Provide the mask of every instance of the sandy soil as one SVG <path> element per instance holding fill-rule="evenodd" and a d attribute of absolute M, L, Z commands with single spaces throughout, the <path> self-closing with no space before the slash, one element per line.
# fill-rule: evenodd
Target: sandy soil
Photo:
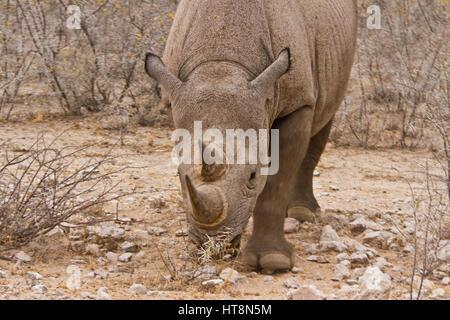
<path fill-rule="evenodd" d="M 116 162 L 116 166 L 130 165 L 141 168 L 119 174 L 115 178 L 122 181 L 122 189 L 126 191 L 136 186 L 140 193 L 123 199 L 118 207 L 121 221 L 116 224 L 126 230 L 126 239 L 139 245 L 139 253 L 134 253 L 130 262 L 111 262 L 104 258 L 109 249 L 101 247 L 98 256 L 87 254 L 83 248 L 94 242 L 89 237 L 76 246 L 70 235 L 83 233 L 84 229 L 44 236 L 21 249 L 32 258 L 31 263 L 25 263 L 18 269 L 13 261 L 0 260 L 0 270 L 4 271 L 5 278 L 0 278 L 0 299 L 95 299 L 98 288 L 106 287 L 110 296 L 117 299 L 286 299 L 288 289 L 284 283 L 286 279 L 294 277 L 301 285 L 313 284 L 329 298 L 347 299 L 352 297 L 341 290 L 347 280 L 333 280 L 337 252 L 315 252 L 310 245 L 318 244 L 322 227 L 327 224 L 332 225 L 342 239 L 346 237 L 362 242 L 363 234 L 355 236 L 350 232 L 349 223 L 359 214 L 376 223 L 381 229 L 396 233 L 393 220 L 402 230 L 410 217 L 410 189 L 408 183 L 419 189 L 424 179 L 418 172 L 426 160 L 433 164 L 433 156 L 424 152 L 411 152 L 403 150 L 367 150 L 337 147 L 329 145 L 317 169 L 320 174 L 315 179 L 315 192 L 323 212 L 322 220 L 316 224 L 302 223 L 298 232 L 287 234 L 287 238 L 296 248 L 296 265 L 298 271 L 271 275 L 273 279 L 266 279 L 267 275 L 255 274 L 235 261 L 215 261 L 210 263 L 218 272 L 227 267 L 233 268 L 247 277 L 236 284 L 229 283 L 213 289 L 204 288 L 202 280 L 191 276 L 201 266 L 185 253 L 193 252 L 187 236 L 176 236 L 177 231 L 186 228 L 185 214 L 181 204 L 180 188 L 176 171 L 170 160 L 170 129 L 146 128 L 132 128 L 125 138 L 125 145 L 116 152 L 124 156 Z M 80 145 L 96 142 L 101 143 L 95 152 L 101 154 L 117 143 L 119 132 L 104 130 L 98 119 L 78 118 L 63 120 L 45 118 L 27 122 L 0 124 L 0 144 L 11 139 L 6 148 L 13 150 L 30 144 L 39 132 L 45 132 L 49 138 L 65 130 L 69 131 L 58 140 L 59 145 Z M 408 289 L 407 279 L 410 272 L 411 255 L 405 252 L 402 247 L 398 250 L 374 247 L 377 255 L 370 260 L 370 265 L 374 264 L 378 255 L 393 265 L 382 268 L 392 279 L 391 299 L 404 299 Z M 75 263 L 81 271 L 82 278 L 81 289 L 68 290 L 66 268 Z M 42 282 L 49 290 L 43 294 L 32 292 L 26 275 L 29 271 L 37 272 L 43 277 Z M 448 264 L 440 268 L 440 274 L 431 276 L 428 293 L 437 288 L 443 288 L 449 298 L 449 286 L 442 283 L 442 274 L 448 273 Z M 135 283 L 142 284 L 150 291 L 146 294 L 137 296 L 130 293 L 128 288 Z M 169 232 L 159 236 L 149 235 L 146 230 L 149 226 L 164 228 Z M 105 218 L 115 215 L 115 203 L 104 207 Z M 166 261 L 172 261 L 177 272 L 171 275 Z M 320 263 L 306 260 L 313 254 L 320 257 Z M 243 239 L 243 245 L 251 232 L 251 220 Z M 81 217 L 73 217 L 72 222 L 80 221 Z M 87 275 L 93 271 L 99 276 Z M 16 250 L 2 255 L 15 254 Z"/>

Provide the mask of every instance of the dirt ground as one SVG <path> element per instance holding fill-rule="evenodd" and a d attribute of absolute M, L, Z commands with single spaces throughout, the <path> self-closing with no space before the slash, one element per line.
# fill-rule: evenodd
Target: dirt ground
<path fill-rule="evenodd" d="M 336 252 L 324 252 L 317 250 L 322 228 L 329 223 L 343 239 L 353 239 L 363 244 L 364 233 L 356 235 L 350 231 L 350 222 L 360 215 L 375 223 L 379 230 L 390 232 L 397 241 L 400 237 L 395 225 L 401 230 L 410 229 L 410 183 L 413 188 L 420 188 L 424 178 L 417 173 L 425 162 L 435 163 L 431 154 L 422 151 L 388 150 L 368 150 L 338 147 L 329 145 L 317 169 L 315 180 L 315 194 L 322 208 L 322 219 L 316 223 L 301 223 L 298 231 L 285 236 L 296 248 L 296 269 L 291 272 L 268 275 L 253 273 L 236 261 L 213 261 L 208 265 L 216 267 L 216 274 L 208 278 L 196 277 L 195 271 L 205 268 L 189 255 L 193 249 L 187 237 L 180 230 L 186 230 L 185 214 L 181 204 L 180 186 L 175 168 L 170 160 L 171 146 L 171 130 L 145 127 L 136 127 L 126 134 L 123 147 L 116 149 L 123 156 L 114 165 L 118 167 L 128 165 L 140 168 L 121 173 L 115 176 L 124 192 L 136 186 L 139 193 L 122 199 L 119 204 L 119 221 L 114 224 L 125 230 L 125 240 L 138 245 L 129 262 L 114 262 L 105 258 L 108 250 L 122 255 L 121 250 L 100 246 L 100 252 L 86 253 L 86 247 L 96 241 L 85 236 L 86 228 L 75 228 L 67 232 L 55 231 L 22 248 L 1 255 L 8 257 L 22 250 L 31 257 L 31 262 L 17 265 L 14 260 L 0 260 L 0 271 L 4 272 L 0 280 L 0 299 L 98 299 L 98 288 L 106 287 L 111 299 L 286 299 L 288 290 L 285 281 L 293 277 L 301 285 L 314 285 L 329 299 L 349 299 L 354 297 L 347 286 L 353 284 L 364 269 L 352 266 L 350 279 L 335 279 Z M 117 131 L 104 130 L 98 117 L 66 119 L 38 119 L 34 121 L 0 124 L 0 144 L 10 140 L 7 147 L 12 150 L 31 144 L 38 132 L 44 132 L 50 138 L 68 130 L 58 141 L 59 145 L 82 145 L 95 142 L 100 143 L 94 153 L 102 154 L 118 142 L 119 135 Z M 380 268 L 392 278 L 391 299 L 407 299 L 409 276 L 412 256 L 400 239 L 399 246 L 380 246 L 365 244 L 376 252 L 365 267 L 376 264 L 377 258 L 383 257 L 389 262 Z M 449 287 L 442 279 L 448 276 L 449 264 L 440 267 L 427 283 L 425 299 L 436 289 L 442 288 L 446 293 L 438 299 L 449 299 Z M 246 277 L 234 285 L 226 280 L 223 286 L 207 288 L 201 283 L 209 278 L 216 279 L 221 270 L 230 267 Z M 69 275 L 66 268 L 75 264 L 81 272 L 81 288 L 70 290 L 67 285 Z M 41 293 L 32 291 L 28 275 L 29 271 L 39 273 L 47 290 Z M 135 295 L 129 291 L 132 284 L 142 284 L 148 290 L 146 294 Z M 116 204 L 104 206 L 102 216 L 112 218 L 116 213 Z M 168 231 L 161 235 L 151 235 L 146 231 L 150 227 L 158 227 Z M 251 220 L 240 245 L 245 245 L 251 231 Z M 71 223 L 84 220 L 82 215 L 71 218 Z"/>

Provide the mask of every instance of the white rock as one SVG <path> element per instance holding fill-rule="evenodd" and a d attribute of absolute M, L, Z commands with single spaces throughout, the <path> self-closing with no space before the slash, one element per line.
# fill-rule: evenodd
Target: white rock
<path fill-rule="evenodd" d="M 31 289 L 31 291 L 39 294 L 45 294 L 48 290 L 46 286 L 42 284 L 36 284 L 38 285 L 34 285 Z"/>
<path fill-rule="evenodd" d="M 147 293 L 147 289 L 144 285 L 140 284 L 133 284 L 130 288 L 130 292 L 135 295 L 145 295 Z"/>
<path fill-rule="evenodd" d="M 441 284 L 445 285 L 449 285 L 450 283 L 450 277 L 445 277 L 441 280 Z M 0 277 L 1 279 L 1 275 Z"/>
<path fill-rule="evenodd" d="M 263 281 L 266 282 L 270 282 L 274 280 L 275 279 L 271 276 L 268 276 L 264 277 Z"/>
<path fill-rule="evenodd" d="M 353 285 L 343 285 L 339 291 L 339 294 L 348 298 L 352 299 L 355 297 L 359 290 L 359 286 L 357 285 L 351 284 Z"/>
<path fill-rule="evenodd" d="M 143 251 L 141 251 L 135 255 L 136 260 L 137 259 L 141 259 L 145 257 L 145 252 Z"/>
<path fill-rule="evenodd" d="M 194 274 L 195 277 L 206 280 L 216 276 L 217 274 L 217 268 L 214 266 L 208 265 L 206 265 L 202 268 L 197 270 Z"/>
<path fill-rule="evenodd" d="M 147 229 L 147 233 L 150 235 L 161 236 L 163 234 L 167 233 L 168 231 L 162 228 L 154 227 L 148 227 Z"/>
<path fill-rule="evenodd" d="M 301 272 L 301 269 L 297 267 L 293 267 L 291 270 L 292 273 L 297 273 Z"/>
<path fill-rule="evenodd" d="M 387 240 L 393 236 L 391 233 L 382 231 L 369 231 L 371 232 L 366 232 L 363 239 L 363 244 L 364 244 L 379 248 L 381 249 L 386 247 L 387 245 Z"/>
<path fill-rule="evenodd" d="M 26 263 L 30 263 L 31 261 L 31 257 L 24 252 L 23 251 L 21 251 L 17 253 L 16 252 L 15 256 L 18 261 Z"/>
<path fill-rule="evenodd" d="M 6 272 L 0 270 L 0 279 L 5 278 L 6 278 Z"/>
<path fill-rule="evenodd" d="M 97 225 L 93 226 L 88 226 L 87 229 L 89 232 L 95 234 L 101 238 L 112 238 L 117 240 L 122 239 L 125 235 L 125 231 L 123 228 L 117 227 L 114 223 L 110 222 L 102 222 Z"/>
<path fill-rule="evenodd" d="M 346 253 L 340 253 L 342 254 L 338 254 L 336 257 L 337 262 L 340 263 L 345 260 L 349 260 L 350 258 L 350 256 Z"/>
<path fill-rule="evenodd" d="M 114 263 L 118 261 L 119 255 L 115 253 L 111 252 L 108 252 L 106 255 L 106 257 L 109 261 Z"/>
<path fill-rule="evenodd" d="M 100 287 L 97 291 L 96 295 L 96 299 L 101 300 L 110 300 L 112 299 L 108 292 L 108 289 L 105 287 Z"/>
<path fill-rule="evenodd" d="M 320 240 L 320 247 L 322 251 L 332 251 L 343 252 L 343 251 L 347 250 L 347 248 L 342 242 L 335 230 L 329 225 L 328 225 L 323 228 Z"/>
<path fill-rule="evenodd" d="M 38 273 L 37 272 L 33 272 L 29 271 L 28 273 L 27 271 L 27 277 L 32 280 L 36 280 L 38 281 L 42 280 L 42 276 Z"/>
<path fill-rule="evenodd" d="M 178 237 L 182 237 L 187 236 L 188 233 L 187 230 L 183 229 L 179 229 L 181 230 L 177 230 L 175 234 Z"/>
<path fill-rule="evenodd" d="M 433 290 L 430 296 L 428 297 L 432 299 L 444 298 L 446 294 L 445 290 L 441 288 L 440 288 Z"/>
<path fill-rule="evenodd" d="M 364 300 L 382 300 L 389 299 L 390 293 L 392 288 L 392 284 L 390 276 L 384 273 L 377 267 L 368 267 L 365 272 L 364 275 L 359 278 L 359 282 L 361 289 L 361 291 L 358 298 Z"/>
<path fill-rule="evenodd" d="M 123 252 L 131 252 L 135 253 L 140 251 L 138 250 L 140 250 L 138 245 L 132 242 L 125 241 L 127 242 L 123 242 L 120 246 L 120 250 Z"/>
<path fill-rule="evenodd" d="M 389 268 L 393 266 L 392 264 L 387 261 L 384 257 L 380 257 L 376 259 L 375 266 L 377 266 L 380 270 L 384 270 L 385 268 Z"/>
<path fill-rule="evenodd" d="M 204 281 L 202 283 L 202 286 L 209 288 L 218 286 L 222 286 L 224 283 L 225 282 L 221 279 L 214 279 L 210 280 Z"/>
<path fill-rule="evenodd" d="M 86 248 L 86 253 L 95 256 L 99 256 L 100 254 L 100 249 L 98 245 L 96 244 L 88 244 Z"/>
<path fill-rule="evenodd" d="M 299 230 L 300 226 L 300 224 L 298 220 L 293 218 L 285 218 L 284 225 L 284 232 L 287 233 L 295 233 Z"/>
<path fill-rule="evenodd" d="M 285 287 L 289 288 L 290 289 L 298 289 L 300 285 L 297 280 L 296 278 L 292 277 L 287 279 L 284 282 Z"/>
<path fill-rule="evenodd" d="M 305 285 L 298 289 L 294 290 L 290 290 L 287 295 L 288 300 L 325 300 L 326 296 L 313 285 Z"/>
<path fill-rule="evenodd" d="M 229 268 L 225 268 L 220 274 L 219 277 L 225 281 L 225 282 L 229 282 L 233 284 L 235 284 L 244 279 L 245 279 L 245 276 L 242 275 L 238 272 L 233 269 Z"/>
<path fill-rule="evenodd" d="M 132 256 L 132 254 L 130 253 L 125 253 L 121 255 L 118 258 L 119 261 L 122 262 L 129 262 L 131 260 Z"/>
<path fill-rule="evenodd" d="M 349 269 L 345 265 L 341 264 L 336 264 L 334 272 L 335 272 L 335 276 L 337 280 L 343 280 L 349 278 L 351 274 L 350 273 Z"/>
<path fill-rule="evenodd" d="M 366 265 L 369 263 L 369 259 L 367 255 L 367 254 L 359 252 L 351 255 L 350 259 L 352 266 L 365 265 Z"/>

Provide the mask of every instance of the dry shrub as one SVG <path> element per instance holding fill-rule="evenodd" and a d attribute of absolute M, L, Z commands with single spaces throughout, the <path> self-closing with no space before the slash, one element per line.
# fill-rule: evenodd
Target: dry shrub
<path fill-rule="evenodd" d="M 5 250 L 20 246 L 28 243 L 37 237 L 48 232 L 61 223 L 66 221 L 75 214 L 86 212 L 131 193 L 119 192 L 119 182 L 114 181 L 113 176 L 118 173 L 129 168 L 124 167 L 114 170 L 107 168 L 116 157 L 111 156 L 111 152 L 93 157 L 87 154 L 93 146 L 75 147 L 68 146 L 61 149 L 54 147 L 56 140 L 46 141 L 43 136 L 39 136 L 31 146 L 22 150 L 17 150 L 11 154 L 6 151 L 0 165 L 0 250 Z"/>
<path fill-rule="evenodd" d="M 375 3 L 381 7 L 382 30 L 369 30 L 366 25 L 367 17 L 366 11 L 368 6 L 374 4 L 364 0 L 360 7 L 360 24 L 358 40 L 358 50 L 351 80 L 349 93 L 343 106 L 336 116 L 332 138 L 335 143 L 343 145 L 357 145 L 365 148 L 388 147 L 416 148 L 421 147 L 434 148 L 438 143 L 435 128 L 428 123 L 427 118 L 428 111 L 439 109 L 448 114 L 448 64 L 446 44 L 448 31 L 447 22 L 448 13 L 444 2 L 431 0 L 399 1 L 390 1 L 380 0 Z"/>

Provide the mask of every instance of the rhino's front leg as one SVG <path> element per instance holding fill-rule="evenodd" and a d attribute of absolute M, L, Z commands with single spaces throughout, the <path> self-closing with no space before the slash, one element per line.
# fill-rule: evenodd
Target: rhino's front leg
<path fill-rule="evenodd" d="M 286 240 L 284 234 L 284 221 L 292 190 L 296 182 L 296 175 L 307 152 L 310 139 L 313 112 L 311 107 L 304 107 L 294 113 L 275 122 L 273 129 L 280 129 L 280 157 L 279 161 L 280 167 L 278 174 L 273 176 L 269 176 L 265 188 L 259 197 L 255 208 L 253 233 L 243 253 L 242 261 L 250 266 L 271 272 L 279 270 L 286 270 L 292 268 L 294 263 L 294 255 L 292 246 Z"/>

